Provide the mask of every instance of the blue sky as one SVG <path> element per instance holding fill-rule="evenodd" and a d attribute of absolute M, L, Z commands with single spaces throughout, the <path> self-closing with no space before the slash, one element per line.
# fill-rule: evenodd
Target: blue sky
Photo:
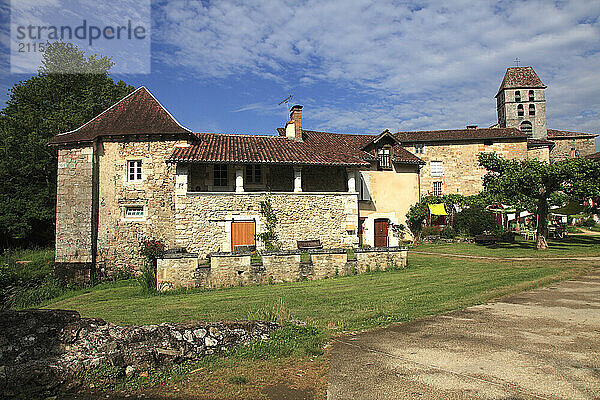
<path fill-rule="evenodd" d="M 496 122 L 495 95 L 506 69 L 517 56 L 523 65 L 532 65 L 546 85 L 548 126 L 559 129 L 600 133 L 600 1 L 543 2 L 529 1 L 474 2 L 450 0 L 442 2 L 351 1 L 221 1 L 158 1 L 152 3 L 152 21 L 151 74 L 113 74 L 134 86 L 145 85 L 180 122 L 194 131 L 219 132 L 270 133 L 286 122 L 286 110 L 277 104 L 291 93 L 295 104 L 304 104 L 303 123 L 305 128 L 341 132 L 377 133 L 383 130 L 418 130 L 460 128 L 470 124 L 488 126 Z M 0 87 L 0 102 L 6 102 L 8 87 L 29 75 L 8 73 L 8 67 L 3 64 Z M 3 54 L 7 55 L 8 35 L 5 28 L 2 37 Z M 2 8 L 2 22 L 6 23 L 8 6 Z"/>

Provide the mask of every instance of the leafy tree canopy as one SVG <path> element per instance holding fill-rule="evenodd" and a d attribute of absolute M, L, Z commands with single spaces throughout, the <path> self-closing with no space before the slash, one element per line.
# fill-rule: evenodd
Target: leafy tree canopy
<path fill-rule="evenodd" d="M 74 46 L 59 41 L 48 45 L 42 59 L 42 64 L 37 75 L 16 84 L 9 90 L 9 99 L 0 114 L 0 198 L 0 245 L 3 249 L 11 245 L 46 244 L 52 240 L 54 233 L 57 158 L 56 149 L 47 146 L 48 140 L 57 134 L 77 128 L 135 89 L 123 81 L 115 82 L 108 75 L 113 63 L 109 58 L 95 55 L 88 57 Z"/>
<path fill-rule="evenodd" d="M 597 205 L 600 198 L 600 162 L 583 158 L 577 158 L 558 162 L 548 163 L 532 159 L 520 160 L 506 160 L 493 153 L 480 153 L 479 158 L 480 165 L 486 168 L 487 172 L 484 178 L 484 186 L 488 195 L 496 201 L 535 212 L 538 220 L 537 235 L 537 249 L 544 249 L 548 248 L 546 239 L 549 207 L 553 201 L 575 200 L 580 202 L 592 199 Z"/>

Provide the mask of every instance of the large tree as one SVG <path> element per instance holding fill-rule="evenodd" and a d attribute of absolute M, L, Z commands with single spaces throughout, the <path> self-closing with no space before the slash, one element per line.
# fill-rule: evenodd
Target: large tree
<path fill-rule="evenodd" d="M 547 239 L 548 213 L 552 199 L 571 200 L 582 202 L 592 199 L 597 204 L 600 197 L 600 162 L 583 158 L 547 163 L 533 159 L 519 160 L 505 160 L 494 153 L 480 153 L 478 162 L 488 171 L 484 177 L 484 186 L 486 191 L 497 201 L 512 205 L 518 209 L 535 211 L 537 218 L 537 249 L 543 250 L 548 248 Z"/>
<path fill-rule="evenodd" d="M 50 242 L 54 234 L 57 156 L 56 149 L 47 146 L 47 141 L 56 134 L 74 129 L 89 120 L 132 91 L 133 87 L 121 81 L 115 83 L 109 76 L 109 71 L 113 63 L 109 58 L 95 55 L 88 57 L 74 46 L 60 42 L 47 45 L 38 74 L 16 84 L 9 91 L 9 99 L 0 115 L 0 249 L 13 245 L 42 245 Z"/>

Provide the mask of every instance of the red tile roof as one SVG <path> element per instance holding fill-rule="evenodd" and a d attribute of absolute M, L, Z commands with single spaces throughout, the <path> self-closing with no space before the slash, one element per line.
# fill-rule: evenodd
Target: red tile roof
<path fill-rule="evenodd" d="M 504 89 L 517 88 L 546 88 L 546 87 L 531 66 L 527 66 L 525 67 L 509 67 L 506 72 L 504 78 L 496 96 Z"/>
<path fill-rule="evenodd" d="M 548 139 L 555 140 L 565 139 L 580 138 L 593 138 L 599 136 L 596 134 L 591 133 L 575 132 L 552 129 L 548 129 Z"/>
<path fill-rule="evenodd" d="M 216 163 L 256 163 L 277 164 L 369 166 L 369 161 L 374 159 L 373 155 L 359 149 L 373 139 L 374 135 L 341 134 L 303 130 L 303 141 L 292 139 L 278 135 L 250 135 L 202 133 L 196 134 L 198 141 L 187 147 L 177 147 L 169 158 L 170 162 L 181 161 Z M 394 161 L 401 163 L 417 164 L 422 163 L 420 159 L 399 146 L 394 152 Z"/>
<path fill-rule="evenodd" d="M 427 142 L 439 142 L 483 140 L 504 139 L 520 139 L 527 138 L 529 135 L 516 128 L 479 128 L 475 129 L 442 130 L 432 131 L 423 131 L 401 132 L 394 133 L 393 135 L 400 143 Z"/>
<path fill-rule="evenodd" d="M 132 135 L 179 134 L 190 135 L 191 131 L 180 125 L 143 85 L 97 116 L 75 130 L 60 134 L 51 139 L 49 143 L 55 145 L 82 142 L 90 142 L 99 136 L 122 135 Z"/>

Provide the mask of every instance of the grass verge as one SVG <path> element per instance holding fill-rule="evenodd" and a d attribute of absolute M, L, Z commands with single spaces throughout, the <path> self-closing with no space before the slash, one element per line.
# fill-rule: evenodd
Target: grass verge
<path fill-rule="evenodd" d="M 480 245 L 472 243 L 441 243 L 423 244 L 412 247 L 412 250 L 440 253 L 470 255 L 490 257 L 532 257 L 536 258 L 559 257 L 588 256 L 600 256 L 600 236 L 572 235 L 560 240 L 548 239 L 549 249 L 544 251 L 535 250 L 535 241 L 529 240 L 525 240 L 522 236 L 517 236 L 514 243 L 500 243 L 493 245 Z"/>

